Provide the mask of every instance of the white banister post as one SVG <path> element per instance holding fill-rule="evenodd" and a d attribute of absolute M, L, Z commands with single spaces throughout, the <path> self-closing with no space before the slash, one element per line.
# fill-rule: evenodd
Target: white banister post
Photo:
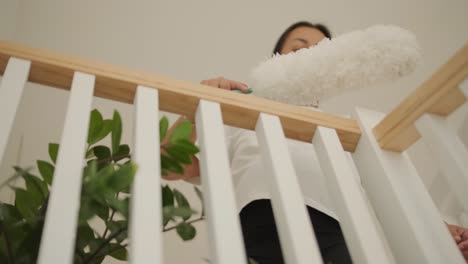
<path fill-rule="evenodd" d="M 362 182 L 387 238 L 397 263 L 465 263 L 460 253 L 439 213 L 406 153 L 398 153 L 382 150 L 375 139 L 372 129 L 384 116 L 384 114 L 364 109 L 356 109 L 356 118 L 361 128 L 362 135 L 353 157 L 360 173 Z"/>
<path fill-rule="evenodd" d="M 223 123 L 219 104 L 217 103 L 201 100 L 197 109 L 196 116 L 196 123 L 197 135 L 200 147 L 200 166 L 201 180 L 203 187 L 203 198 L 206 211 L 209 241 L 211 254 L 210 263 L 235 264 L 246 263 L 246 257 L 242 237 L 240 224 L 234 194 L 232 180 L 227 153 Z"/>
<path fill-rule="evenodd" d="M 436 157 L 439 164 L 444 173 L 442 173 L 461 206 L 468 212 L 468 152 L 456 133 L 449 128 L 445 118 L 429 114 L 425 114 L 416 121 L 416 126 L 423 139 L 427 146 L 431 149 L 432 153 Z"/>
<path fill-rule="evenodd" d="M 52 185 L 49 196 L 48 207 L 41 240 L 41 244 L 39 252 L 38 263 L 43 264 L 61 263 L 65 264 L 73 262 L 78 215 L 80 204 L 80 199 L 82 180 L 83 161 L 84 161 L 89 123 L 90 111 L 94 88 L 95 76 L 78 72 L 76 72 L 73 79 L 63 133 L 62 136 Z"/>
<path fill-rule="evenodd" d="M 138 85 L 134 101 L 135 106 L 134 147 L 133 159 L 138 167 L 132 187 L 131 205 L 130 209 L 131 213 L 129 220 L 130 228 L 129 236 L 130 244 L 130 263 L 153 263 L 158 264 L 163 262 L 162 237 L 161 231 L 162 223 L 162 206 L 160 184 L 160 157 L 159 124 L 158 90 Z"/>
<path fill-rule="evenodd" d="M 0 131 L 0 165 L 3 159 L 3 156 L 6 150 L 9 136 L 15 120 L 16 113 L 28 76 L 31 63 L 30 61 L 14 58 L 12 56 L 9 60 L 0 85 L 0 106 L 2 107 L 0 113 L 0 122 L 1 126 Z"/>
<path fill-rule="evenodd" d="M 379 234 L 367 203 L 363 194 L 359 183 L 353 174 L 355 169 L 352 168 L 339 140 L 338 136 L 335 130 L 323 127 L 317 127 L 312 143 L 314 147 L 326 180 L 328 189 L 334 205 L 335 211 L 339 217 L 341 226 L 349 249 L 355 263 L 394 263 L 392 257 L 387 254 L 385 246 Z"/>
<path fill-rule="evenodd" d="M 289 153 L 285 137 L 278 117 L 261 113 L 257 122 L 256 131 L 260 149 L 264 163 L 272 200 L 272 206 L 280 240 L 283 254 L 286 263 L 291 264 L 322 263 L 322 258 L 318 246 L 306 208 L 296 175 Z"/>

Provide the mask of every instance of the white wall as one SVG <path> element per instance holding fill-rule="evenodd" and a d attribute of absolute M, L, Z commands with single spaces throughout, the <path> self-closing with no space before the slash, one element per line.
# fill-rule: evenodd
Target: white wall
<path fill-rule="evenodd" d="M 468 2 L 464 0 L 404 0 L 382 1 L 377 0 L 281 1 L 262 0 L 254 1 L 199 0 L 195 1 L 165 1 L 83 0 L 79 1 L 65 0 L 0 0 L 0 39 L 13 39 L 18 42 L 32 46 L 107 62 L 196 82 L 200 80 L 220 75 L 249 83 L 249 70 L 269 55 L 278 36 L 288 25 L 298 20 L 308 20 L 326 23 L 335 35 L 376 24 L 396 24 L 413 31 L 420 41 L 424 54 L 424 61 L 413 75 L 392 84 L 342 95 L 322 103 L 322 109 L 339 114 L 349 114 L 355 105 L 387 112 L 402 98 L 415 88 L 451 56 L 459 48 L 468 41 L 468 14 Z M 28 84 L 17 118 L 11 141 L 7 150 L 9 154 L 0 168 L 0 175 L 7 175 L 11 164 L 32 165 L 37 158 L 47 159 L 47 142 L 59 141 L 68 92 Z M 207 263 L 201 258 L 209 258 L 204 225 L 200 224 L 198 237 L 194 242 L 182 243 L 172 233 L 165 236 L 166 259 L 171 263 Z M 95 98 L 94 105 L 109 116 L 114 108 L 118 109 L 124 117 L 124 141 L 130 142 L 132 137 L 132 106 Z M 425 152 L 424 145 L 411 151 L 422 157 L 414 159 L 418 165 L 432 160 L 430 156 L 421 156 Z M 437 175 L 437 170 L 419 166 L 424 175 L 433 180 Z M 191 192 L 191 187 L 182 183 L 173 183 L 187 192 Z M 464 118 L 460 117 L 456 123 Z"/>
<path fill-rule="evenodd" d="M 18 2 L 14 0 L 0 0 L 0 39 L 5 40 L 11 40 L 14 38 L 16 26 L 17 16 L 17 10 Z"/>

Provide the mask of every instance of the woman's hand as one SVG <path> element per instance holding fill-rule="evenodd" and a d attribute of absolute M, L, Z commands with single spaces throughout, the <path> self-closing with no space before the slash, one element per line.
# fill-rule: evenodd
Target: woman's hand
<path fill-rule="evenodd" d="M 192 158 L 192 164 L 184 165 L 184 174 L 179 174 L 169 171 L 167 175 L 161 176 L 166 180 L 185 180 L 190 182 L 194 180 L 192 179 L 200 176 L 199 160 L 194 155 Z M 222 77 L 217 77 L 219 78 L 215 78 L 201 81 L 201 84 L 223 89 L 228 90 L 240 90 L 243 92 L 248 92 L 249 89 L 247 85 L 241 82 L 226 79 Z M 187 120 L 182 115 L 169 129 L 165 137 L 161 143 L 161 153 L 164 153 L 164 149 L 162 146 L 166 144 L 170 144 L 169 140 L 174 130 L 182 121 Z M 190 139 L 191 142 L 194 143 L 196 139 L 196 133 L 194 128 Z"/>
<path fill-rule="evenodd" d="M 447 224 L 447 226 L 454 239 L 458 246 L 462 254 L 467 262 L 468 264 L 468 229 L 463 227 Z"/>
<path fill-rule="evenodd" d="M 240 90 L 243 92 L 247 93 L 249 89 L 248 85 L 244 83 L 227 79 L 226 79 L 222 77 L 217 77 L 217 78 L 205 80 L 201 81 L 201 84 L 210 86 L 227 90 Z"/>

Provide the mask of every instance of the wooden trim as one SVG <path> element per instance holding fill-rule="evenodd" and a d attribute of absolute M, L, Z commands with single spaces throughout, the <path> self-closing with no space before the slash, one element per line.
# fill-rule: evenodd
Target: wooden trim
<path fill-rule="evenodd" d="M 464 95 L 462 91 L 459 89 L 453 89 L 443 97 L 428 110 L 428 114 L 429 113 L 442 116 L 446 116 L 448 115 L 457 109 L 460 105 L 464 104 L 465 100 L 466 100 Z"/>
<path fill-rule="evenodd" d="M 313 111 L 299 107 L 250 96 L 235 93 L 203 85 L 173 79 L 150 73 L 139 72 L 122 67 L 57 54 L 44 50 L 36 49 L 0 40 L 0 74 L 2 74 L 10 57 L 22 58 L 32 62 L 29 81 L 68 90 L 70 89 L 73 73 L 77 71 L 96 75 L 95 96 L 132 104 L 137 85 L 157 88 L 159 92 L 159 104 L 161 110 L 184 115 L 193 121 L 196 108 L 200 99 L 217 102 L 221 105 L 224 123 L 228 125 L 253 130 L 260 112 L 278 116 L 281 121 L 286 137 L 307 142 L 311 141 L 317 125 L 336 129 L 344 149 L 353 152 L 355 149 L 360 136 L 360 130 L 355 120 L 326 113 Z"/>
<path fill-rule="evenodd" d="M 414 127 L 413 124 L 421 115 L 427 112 L 446 116 L 464 103 L 466 99 L 457 87 L 468 75 L 468 42 L 445 64 L 416 90 L 412 93 L 404 100 L 377 125 L 372 129 L 381 148 L 388 150 L 400 152 L 406 149 L 419 139 L 420 135 Z"/>

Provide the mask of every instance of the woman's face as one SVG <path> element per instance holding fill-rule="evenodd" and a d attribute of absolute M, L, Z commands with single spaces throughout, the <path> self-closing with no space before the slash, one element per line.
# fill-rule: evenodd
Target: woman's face
<path fill-rule="evenodd" d="M 303 48 L 308 48 L 315 45 L 322 40 L 326 36 L 319 30 L 314 28 L 306 27 L 298 27 L 289 33 L 288 37 L 286 39 L 280 52 L 281 54 L 285 54 L 296 51 Z"/>

